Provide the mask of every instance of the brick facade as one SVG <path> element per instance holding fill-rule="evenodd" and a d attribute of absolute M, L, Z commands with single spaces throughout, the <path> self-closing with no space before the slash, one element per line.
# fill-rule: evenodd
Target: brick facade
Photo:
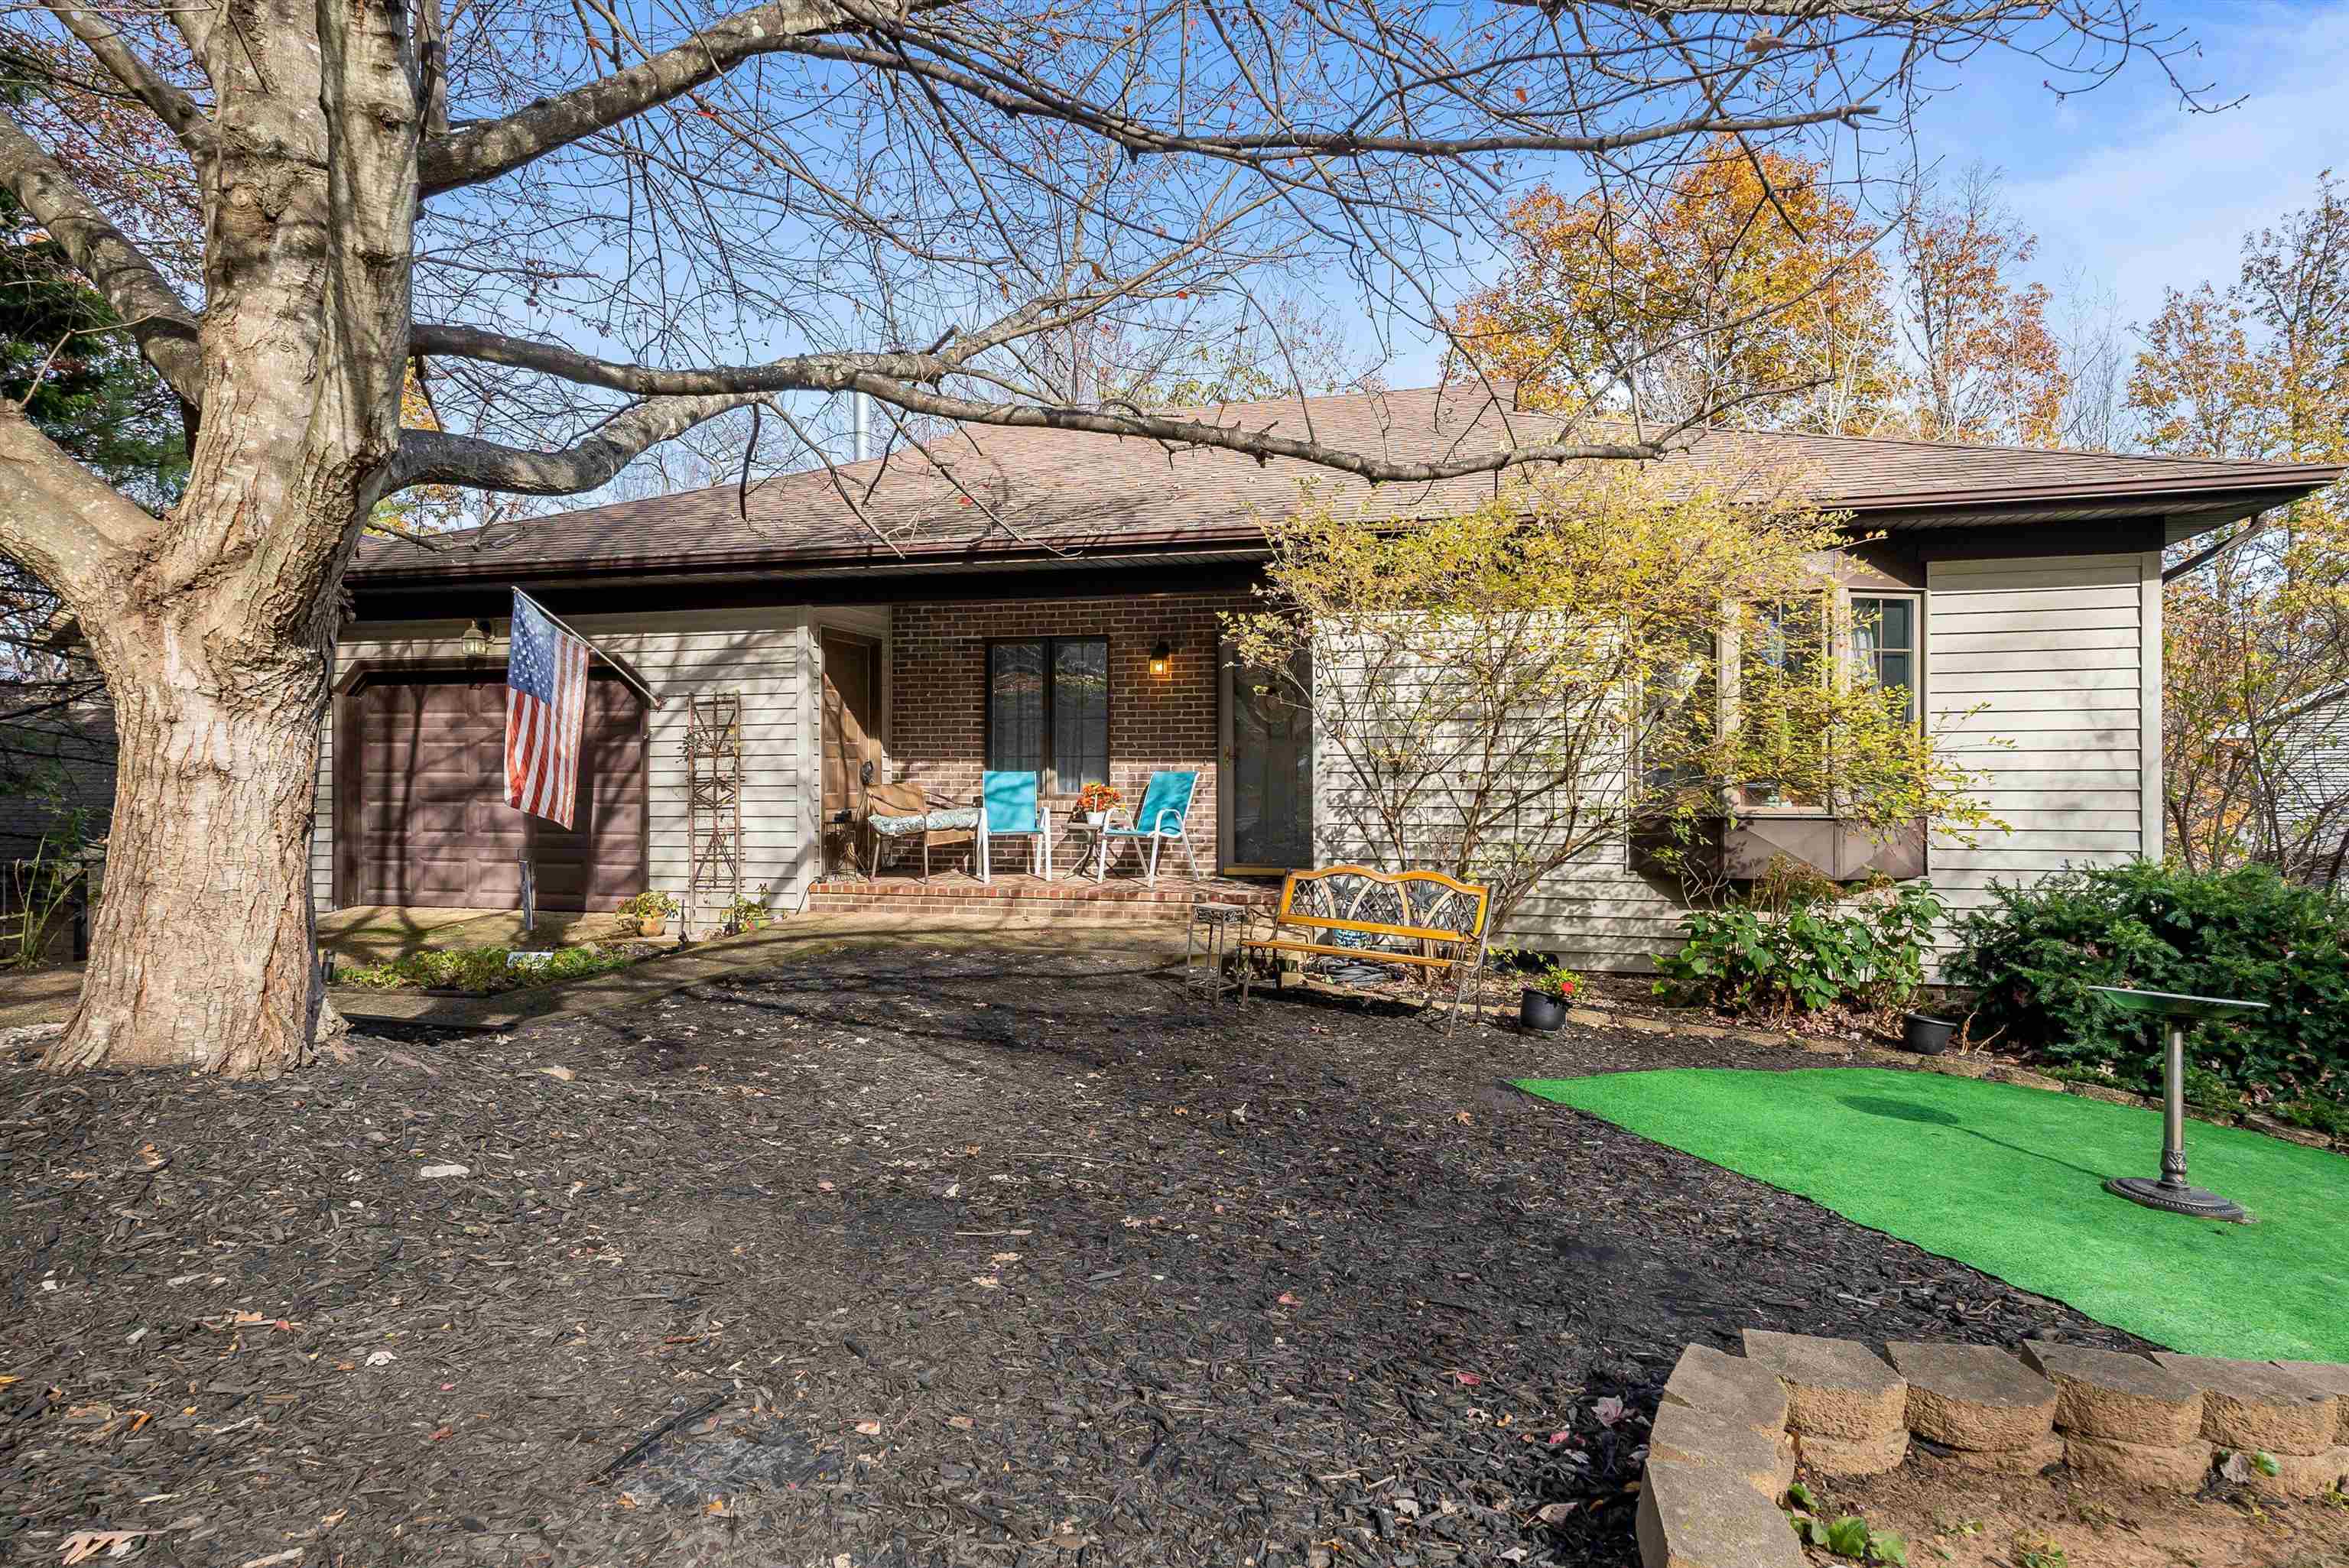
<path fill-rule="evenodd" d="M 1253 610 L 1256 602 L 1245 592 L 1086 599 L 897 604 L 892 609 L 889 749 L 893 776 L 957 799 L 974 797 L 984 765 L 986 648 L 990 640 L 1048 636 L 1107 638 L 1110 666 L 1110 776 L 1130 806 L 1137 803 L 1155 769 L 1197 769 L 1201 776 L 1188 826 L 1202 872 L 1216 865 L 1219 614 Z M 1173 646 L 1169 675 L 1154 677 L 1147 669 L 1150 649 L 1163 638 Z M 1072 807 L 1073 794 L 1050 798 L 1056 817 Z"/>

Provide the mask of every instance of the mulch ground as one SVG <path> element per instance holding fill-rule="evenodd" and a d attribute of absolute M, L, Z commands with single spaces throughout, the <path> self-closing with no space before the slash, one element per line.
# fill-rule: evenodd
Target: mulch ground
<path fill-rule="evenodd" d="M 2128 1337 L 1777 1191 L 1502 1087 L 1505 1078 L 1701 1064 L 1804 1068 L 1817 1058 L 1733 1042 L 1577 1030 L 1546 1040 L 1290 998 L 1235 1010 L 1128 955 L 883 952 L 770 970 L 597 1017 L 550 1019 L 512 1035 L 357 1040 L 351 1056 L 268 1085 L 0 1069 L 9 1308 L 0 1337 L 0 1562 L 57 1563 L 72 1531 L 139 1530 L 138 1561 L 212 1566 L 412 1563 L 973 1565 L 1630 1563 L 1632 1483 L 1659 1385 L 1686 1341 L 1733 1346 L 1746 1326 L 1860 1337 L 2061 1338 L 2122 1346 Z"/>

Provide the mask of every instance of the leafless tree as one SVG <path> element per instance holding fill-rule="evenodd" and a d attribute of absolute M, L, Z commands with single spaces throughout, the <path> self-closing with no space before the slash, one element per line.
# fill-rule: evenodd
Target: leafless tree
<path fill-rule="evenodd" d="M 2060 90 L 2089 87 L 2138 56 L 2167 71 L 2187 40 L 2155 29 L 2135 0 L 1615 0 L 1462 6 L 1428 0 L 768 0 L 751 5 L 469 0 L 413 11 L 399 0 L 195 0 L 149 12 L 51 0 L 15 10 L 13 59 L 34 102 L 77 93 L 158 126 L 202 220 L 201 241 L 168 266 L 140 242 L 157 224 L 29 108 L 0 120 L 0 176 L 101 289 L 184 406 L 195 438 L 185 499 L 160 521 L 129 503 L 0 408 L 0 545 L 63 595 L 114 692 L 122 757 L 107 885 L 78 1013 L 47 1061 L 273 1073 L 303 1059 L 320 1014 L 306 876 L 314 753 L 346 566 L 378 501 L 420 484 L 554 497 L 598 488 L 641 452 L 756 399 L 859 391 L 899 414 L 1188 444 L 1399 480 L 1665 450 L 1679 426 L 1644 426 L 1409 463 L 1210 418 L 1067 402 L 1030 373 L 1022 346 L 1096 323 L 1138 336 L 1180 330 L 1186 296 L 1268 278 L 1345 300 L 1382 329 L 1431 331 L 1527 172 L 1651 183 L 1707 137 L 1837 146 L 1855 167 L 1974 50 L 2011 46 L 2040 55 Z M 401 428 L 402 379 L 421 356 L 444 428 Z"/>

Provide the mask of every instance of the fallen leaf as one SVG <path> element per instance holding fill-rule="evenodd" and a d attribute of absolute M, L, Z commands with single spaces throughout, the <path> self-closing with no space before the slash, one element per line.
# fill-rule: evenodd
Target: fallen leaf
<path fill-rule="evenodd" d="M 994 1275 L 971 1276 L 970 1283 L 983 1289 L 999 1289 L 1000 1279 Z"/>
<path fill-rule="evenodd" d="M 876 1420 L 868 1420 L 856 1423 L 854 1429 L 858 1434 L 867 1436 L 878 1436 L 882 1430 L 882 1423 Z"/>
<path fill-rule="evenodd" d="M 1536 1512 L 1537 1519 L 1544 1524 L 1556 1524 L 1561 1522 L 1573 1512 L 1577 1505 L 1571 1502 L 1552 1502 L 1542 1506 Z"/>
<path fill-rule="evenodd" d="M 424 1166 L 418 1172 L 423 1179 L 460 1178 L 471 1175 L 469 1168 L 460 1164 L 445 1163 Z"/>
<path fill-rule="evenodd" d="M 1454 1113 L 1454 1119 L 1456 1123 L 1464 1126 L 1473 1125 L 1474 1119 L 1472 1113 L 1464 1109 Z"/>
<path fill-rule="evenodd" d="M 1626 1415 L 1626 1404 L 1621 1398 L 1610 1396 L 1600 1398 L 1594 1403 L 1593 1414 L 1603 1426 L 1611 1427 L 1619 1423 Z"/>
<path fill-rule="evenodd" d="M 834 1183 L 829 1181 L 819 1181 L 816 1185 L 819 1191 L 830 1192 L 835 1190 Z"/>
<path fill-rule="evenodd" d="M 990 1255 L 990 1264 L 1000 1264 L 1019 1260 L 1021 1253 L 1015 1252 L 999 1252 Z"/>
<path fill-rule="evenodd" d="M 92 1531 L 78 1532 L 67 1537 L 63 1544 L 62 1562 L 67 1564 L 79 1563 L 102 1554 L 110 1557 L 127 1556 L 145 1532 L 138 1530 L 121 1531 Z"/>
<path fill-rule="evenodd" d="M 1479 1386 L 1482 1381 L 1481 1376 L 1471 1372 L 1454 1370 L 1452 1375 L 1460 1385 L 1467 1387 Z"/>
<path fill-rule="evenodd" d="M 973 1418 L 966 1416 L 954 1416 L 947 1418 L 947 1424 L 955 1429 L 964 1430 L 973 1429 L 975 1425 Z"/>
<path fill-rule="evenodd" d="M 1302 1305 L 1300 1300 L 1292 1294 L 1284 1292 L 1277 1298 L 1278 1305 L 1288 1306 L 1295 1306 Z"/>
<path fill-rule="evenodd" d="M 537 1069 L 543 1074 L 562 1081 L 573 1081 L 575 1074 L 568 1068 L 557 1065 L 546 1067 Z"/>
<path fill-rule="evenodd" d="M 396 1354 L 388 1350 L 378 1350 L 369 1354 L 366 1358 L 366 1365 L 370 1367 L 379 1367 L 392 1363 L 398 1359 Z"/>

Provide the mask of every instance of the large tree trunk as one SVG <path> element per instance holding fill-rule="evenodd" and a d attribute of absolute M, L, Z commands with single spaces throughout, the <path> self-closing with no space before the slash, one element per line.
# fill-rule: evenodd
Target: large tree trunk
<path fill-rule="evenodd" d="M 203 407 L 181 502 L 130 548 L 47 562 L 88 635 L 116 703 L 120 758 L 104 882 L 79 1011 L 45 1061 L 53 1068 L 184 1068 L 243 1076 L 272 1076 L 305 1058 L 325 1002 L 316 967 L 307 860 L 317 737 L 342 603 L 339 582 L 398 447 L 416 191 L 417 77 L 403 0 L 252 0 L 228 26 L 202 26 L 198 37 L 216 95 L 214 154 L 200 162 L 207 219 L 205 308 L 199 335 Z"/>
<path fill-rule="evenodd" d="M 291 647 L 266 666 L 211 667 L 195 626 L 135 616 L 103 638 L 119 734 L 117 799 L 79 1011 L 43 1064 L 62 1071 L 90 1066 L 185 1068 L 239 1076 L 273 1076 L 305 1059 L 324 1001 L 316 968 L 307 862 L 317 728 L 326 687 L 324 649 Z M 150 650 L 146 659 L 124 664 L 124 648 Z"/>

